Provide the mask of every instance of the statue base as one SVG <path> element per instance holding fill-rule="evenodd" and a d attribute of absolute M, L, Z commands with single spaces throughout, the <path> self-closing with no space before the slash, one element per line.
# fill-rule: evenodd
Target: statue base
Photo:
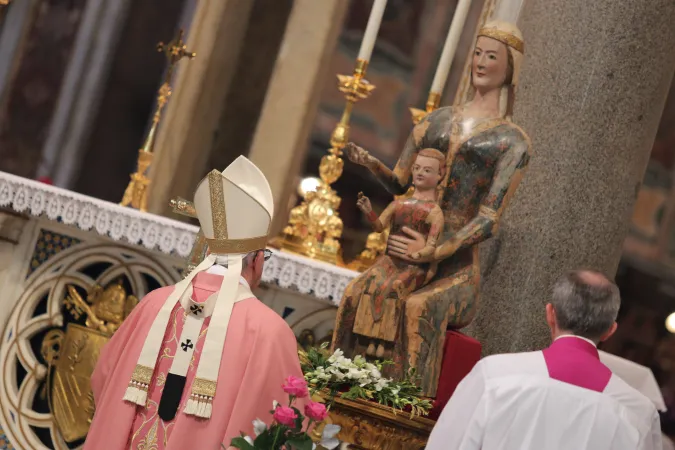
<path fill-rule="evenodd" d="M 325 422 L 341 426 L 341 430 L 337 436 L 341 442 L 349 444 L 349 449 L 388 450 L 424 450 L 435 421 L 422 417 L 416 417 L 411 419 L 409 414 L 404 412 L 394 413 L 391 408 L 369 401 L 359 399 L 355 400 L 348 400 L 336 398 L 330 410 L 330 414 Z M 321 398 L 326 400 L 326 395 L 322 394 Z"/>

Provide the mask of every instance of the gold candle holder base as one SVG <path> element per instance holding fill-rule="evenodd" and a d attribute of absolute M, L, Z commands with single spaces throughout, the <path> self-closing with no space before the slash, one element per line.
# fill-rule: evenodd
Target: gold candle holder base
<path fill-rule="evenodd" d="M 271 245 L 275 247 L 329 263 L 339 265 L 344 265 L 340 253 L 341 248 L 338 240 L 341 236 L 343 229 L 343 223 L 340 218 L 337 210 L 341 202 L 340 198 L 330 186 L 328 180 L 337 179 L 334 174 L 342 171 L 343 160 L 332 155 L 328 155 L 322 159 L 320 170 L 322 177 L 321 181 L 316 190 L 305 193 L 303 202 L 291 210 L 289 223 L 284 229 L 281 237 L 272 240 Z M 333 177 L 327 176 L 327 172 L 333 173 Z M 326 166 L 330 166 L 333 170 L 328 170 Z"/>
<path fill-rule="evenodd" d="M 366 243 L 366 247 L 355 260 L 348 265 L 348 268 L 360 272 L 364 271 L 374 264 L 378 257 L 384 254 L 389 234 L 389 229 L 386 229 L 380 233 L 374 232 L 369 233 Z"/>
<path fill-rule="evenodd" d="M 142 149 L 139 152 L 137 167 L 137 171 L 130 176 L 131 180 L 125 191 L 123 198 L 120 204 L 122 206 L 130 206 L 143 212 L 147 211 L 148 188 L 151 183 L 146 173 L 152 162 L 153 158 L 153 153 L 147 152 Z"/>
<path fill-rule="evenodd" d="M 412 419 L 404 412 L 394 413 L 392 409 L 371 401 L 359 400 L 348 400 L 336 398 L 330 410 L 329 416 L 324 423 L 339 425 L 341 429 L 336 438 L 344 443 L 348 443 L 350 449 L 387 450 L 424 450 L 435 421 L 422 417 L 416 417 Z M 323 423 L 315 432 L 312 437 L 316 440 L 322 431 Z M 326 398 L 319 393 L 319 397 Z"/>
<path fill-rule="evenodd" d="M 412 116 L 412 122 L 416 125 L 425 117 L 439 107 L 441 98 L 441 94 L 436 92 L 430 92 L 424 110 L 416 108 L 408 108 Z"/>
<path fill-rule="evenodd" d="M 338 88 L 345 96 L 347 102 L 341 118 L 331 136 L 329 154 L 323 157 L 319 167 L 320 183 L 316 190 L 304 193 L 302 203 L 291 210 L 289 222 L 279 238 L 273 240 L 270 245 L 328 263 L 343 265 L 339 240 L 343 231 L 343 223 L 339 216 L 338 209 L 342 200 L 331 185 L 339 179 L 343 171 L 342 149 L 348 141 L 350 116 L 354 105 L 357 101 L 367 98 L 375 87 L 364 79 L 368 62 L 364 60 L 358 60 L 352 76 L 338 75 Z"/>

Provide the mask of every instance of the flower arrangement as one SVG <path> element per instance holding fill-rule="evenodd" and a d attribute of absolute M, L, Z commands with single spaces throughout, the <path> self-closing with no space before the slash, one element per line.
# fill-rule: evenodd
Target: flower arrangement
<path fill-rule="evenodd" d="M 259 419 L 253 421 L 255 439 L 243 434 L 239 437 L 233 439 L 230 445 L 235 448 L 242 450 L 312 450 L 316 448 L 308 433 L 313 424 L 318 424 L 324 421 L 328 414 L 325 404 L 310 401 L 304 408 L 304 415 L 293 405 L 296 399 L 306 398 L 309 394 L 308 386 L 305 380 L 301 378 L 289 376 L 281 388 L 290 396 L 288 406 L 283 406 L 275 401 L 271 411 L 274 421 L 269 428 L 266 423 Z M 340 430 L 340 426 L 332 425 L 325 425 L 320 445 L 327 450 L 332 450 L 338 446 L 339 442 L 335 437 Z M 308 420 L 307 427 L 303 430 L 303 424 L 306 416 Z"/>
<path fill-rule="evenodd" d="M 311 348 L 307 351 L 300 350 L 299 354 L 304 375 L 313 393 L 320 391 L 328 391 L 331 405 L 337 395 L 345 399 L 353 400 L 359 398 L 378 402 L 380 404 L 391 407 L 395 413 L 399 411 L 410 411 L 410 418 L 427 415 L 432 407 L 431 401 L 422 397 L 420 388 L 414 383 L 415 372 L 411 371 L 405 380 L 398 382 L 383 377 L 381 373 L 383 365 L 392 364 L 392 361 L 379 361 L 371 363 L 361 356 L 357 356 L 352 359 L 345 357 L 342 351 L 338 349 L 332 354 L 327 350 L 327 343 L 318 348 Z"/>

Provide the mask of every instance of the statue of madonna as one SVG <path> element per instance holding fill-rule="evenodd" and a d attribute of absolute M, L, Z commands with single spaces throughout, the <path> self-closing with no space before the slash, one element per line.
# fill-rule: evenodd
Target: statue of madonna
<path fill-rule="evenodd" d="M 377 354 L 395 362 L 384 371 L 386 376 L 402 379 L 411 367 L 416 369 L 424 395 L 434 398 L 439 378 L 447 329 L 460 329 L 471 322 L 477 311 L 480 276 L 478 244 L 494 234 L 505 207 L 519 184 L 530 158 L 530 142 L 526 133 L 511 121 L 514 93 L 523 56 L 523 42 L 521 32 L 513 25 L 501 22 L 490 22 L 479 31 L 473 54 L 471 78 L 474 95 L 470 101 L 458 107 L 443 107 L 427 115 L 413 130 L 394 169 L 390 169 L 362 148 L 350 143 L 344 148 L 349 160 L 368 168 L 392 195 L 403 195 L 411 185 L 411 172 L 418 152 L 424 149 L 436 149 L 444 155 L 447 168 L 441 181 L 437 200 L 444 217 L 443 230 L 437 241 L 436 249 L 420 258 L 419 251 L 425 247 L 425 236 L 411 226 L 397 228 L 397 232 L 390 234 L 385 257 L 410 264 L 436 264 L 437 268 L 431 281 L 406 295 L 393 338 L 374 343 L 385 350 Z M 367 348 L 373 346 L 373 333 L 360 334 L 366 320 L 373 321 L 372 326 L 378 329 L 377 316 L 360 317 L 361 312 L 370 308 L 359 308 L 359 303 L 370 297 L 363 290 L 369 286 L 357 277 L 347 288 L 339 308 L 333 340 L 333 347 L 342 349 L 347 356 L 370 353 Z"/>

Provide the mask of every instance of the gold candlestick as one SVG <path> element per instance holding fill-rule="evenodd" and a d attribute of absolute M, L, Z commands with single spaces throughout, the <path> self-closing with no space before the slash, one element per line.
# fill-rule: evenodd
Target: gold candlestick
<path fill-rule="evenodd" d="M 181 28 L 176 38 L 167 45 L 161 42 L 157 45 L 157 51 L 165 53 L 168 61 L 168 67 L 165 79 L 158 92 L 157 103 L 153 117 L 152 124 L 143 145 L 139 151 L 137 166 L 137 171 L 130 176 L 131 180 L 125 191 L 123 198 L 120 204 L 147 212 L 147 197 L 150 184 L 150 180 L 146 174 L 152 162 L 156 133 L 163 109 L 167 103 L 172 92 L 170 84 L 175 68 L 179 61 L 185 57 L 192 60 L 197 54 L 186 51 L 187 47 L 183 41 L 184 32 Z"/>
<path fill-rule="evenodd" d="M 416 108 L 409 108 L 412 116 L 412 120 L 415 125 L 417 124 L 427 115 L 440 107 L 441 93 L 435 92 L 431 91 L 433 92 L 429 92 L 428 98 L 424 110 Z"/>
<path fill-rule="evenodd" d="M 321 181 L 316 190 L 305 193 L 301 204 L 291 210 L 289 221 L 281 236 L 273 241 L 272 245 L 316 259 L 335 264 L 342 263 L 340 252 L 340 244 L 338 240 L 342 235 L 343 223 L 338 214 L 338 209 L 342 198 L 329 186 L 339 179 L 343 171 L 342 149 L 348 141 L 350 116 L 354 106 L 357 101 L 367 98 L 375 87 L 364 79 L 369 61 L 358 59 L 352 76 L 338 75 L 338 89 L 345 94 L 346 104 L 341 118 L 331 136 L 329 154 L 322 158 L 319 168 Z"/>

